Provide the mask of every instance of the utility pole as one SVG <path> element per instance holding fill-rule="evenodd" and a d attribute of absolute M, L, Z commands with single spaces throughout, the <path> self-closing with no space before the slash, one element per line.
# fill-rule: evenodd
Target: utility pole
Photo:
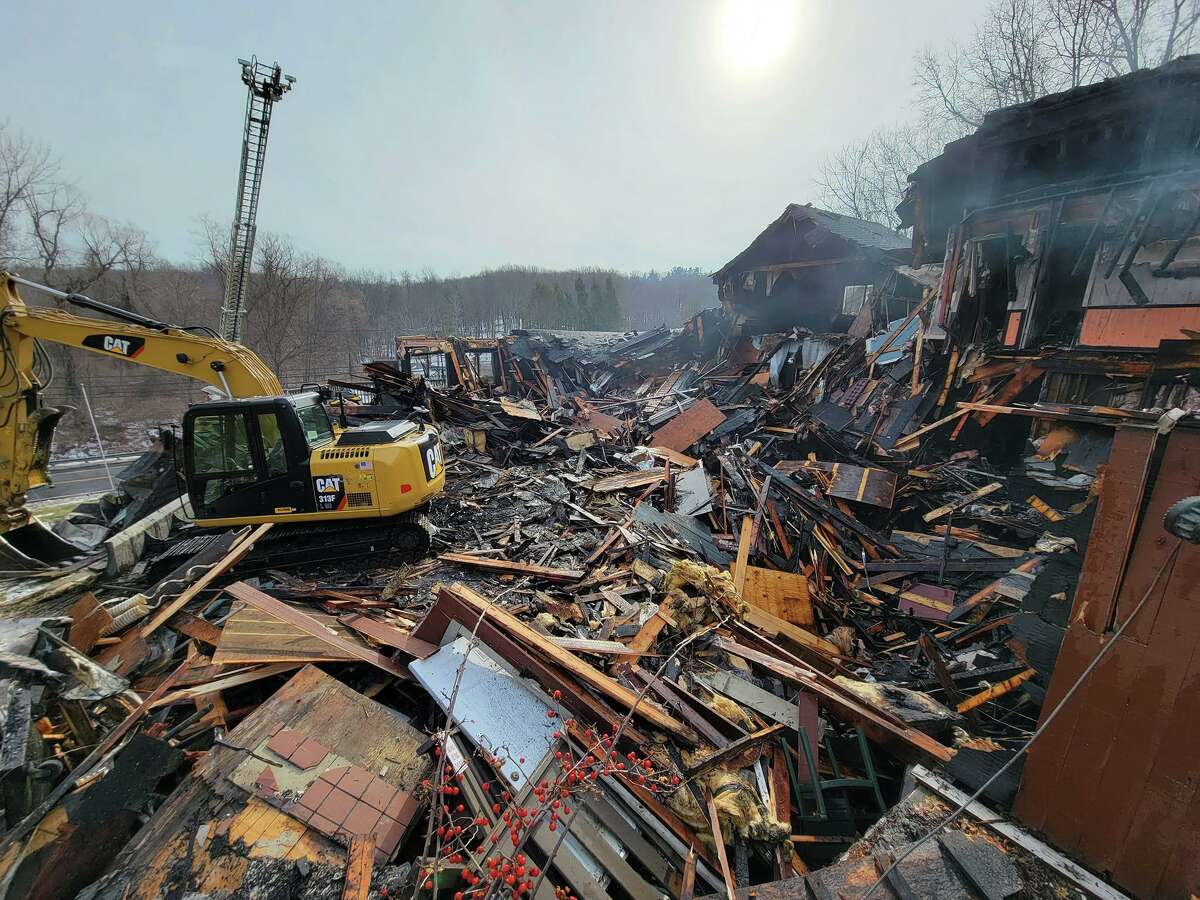
<path fill-rule="evenodd" d="M 283 73 L 279 63 L 269 66 L 252 57 L 250 61 L 239 59 L 243 82 L 248 88 L 240 169 L 220 330 L 223 338 L 236 342 L 241 340 L 246 293 L 253 257 L 257 210 L 264 166 L 269 126 L 273 104 L 290 90 L 296 79 Z"/>

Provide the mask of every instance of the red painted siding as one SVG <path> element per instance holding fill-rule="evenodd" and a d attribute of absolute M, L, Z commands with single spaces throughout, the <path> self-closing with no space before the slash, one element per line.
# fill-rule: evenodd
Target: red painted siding
<path fill-rule="evenodd" d="M 1118 886 L 1139 897 L 1181 897 L 1200 890 L 1200 755 L 1196 751 L 1200 734 L 1200 594 L 1200 547 L 1186 544 L 1144 608 L 1031 751 L 1014 808 L 1015 815 L 1097 871 L 1110 872 Z M 1052 677 L 1044 712 L 1054 707 L 1106 640 L 1108 630 L 1127 617 L 1150 586 L 1178 540 L 1163 530 L 1162 517 L 1168 506 L 1182 497 L 1200 493 L 1200 431 L 1181 428 L 1158 440 L 1166 442 L 1160 466 L 1147 466 L 1156 442 L 1154 430 L 1123 428 L 1114 439 L 1068 630 Z M 1139 522 L 1138 515 L 1147 489 L 1150 496 Z"/>

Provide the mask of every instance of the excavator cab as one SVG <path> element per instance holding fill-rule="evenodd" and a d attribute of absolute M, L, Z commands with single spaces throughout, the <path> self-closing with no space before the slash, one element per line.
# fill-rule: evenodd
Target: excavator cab
<path fill-rule="evenodd" d="M 206 526 L 228 526 L 272 521 L 334 521 L 340 519 L 387 518 L 413 510 L 443 488 L 444 476 L 437 432 L 412 422 L 384 422 L 335 432 L 318 393 L 225 400 L 195 404 L 185 414 L 183 426 L 187 489 L 197 523 Z"/>

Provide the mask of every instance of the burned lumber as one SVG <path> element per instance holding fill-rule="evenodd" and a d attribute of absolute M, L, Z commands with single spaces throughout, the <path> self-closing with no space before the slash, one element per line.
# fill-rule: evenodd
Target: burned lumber
<path fill-rule="evenodd" d="M 544 566 L 494 559 L 462 553 L 444 553 L 438 557 L 443 561 L 505 574 L 527 576 L 557 583 L 571 583 L 581 581 L 586 575 L 585 571 L 572 569 L 558 569 Z"/>

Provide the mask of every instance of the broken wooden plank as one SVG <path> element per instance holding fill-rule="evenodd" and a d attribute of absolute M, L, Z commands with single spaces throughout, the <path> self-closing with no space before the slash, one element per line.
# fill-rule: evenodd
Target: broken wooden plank
<path fill-rule="evenodd" d="M 643 698 L 640 702 L 636 693 L 555 644 L 506 611 L 495 606 L 487 599 L 462 583 L 454 583 L 450 585 L 438 584 L 434 593 L 450 595 L 501 627 L 508 635 L 533 648 L 569 673 L 627 709 L 637 706 L 637 714 L 656 727 L 692 741 L 693 737 L 684 725 L 664 712 L 655 704 Z"/>
<path fill-rule="evenodd" d="M 663 446 L 653 446 L 648 448 L 649 453 L 657 458 L 670 462 L 674 465 L 686 469 L 690 469 L 699 465 L 700 461 L 695 458 Z"/>
<path fill-rule="evenodd" d="M 948 415 L 924 426 L 901 438 L 893 444 L 892 451 L 905 452 L 919 445 L 921 441 L 926 435 L 942 426 L 966 416 L 971 410 L 959 408 Z"/>
<path fill-rule="evenodd" d="M 746 515 L 741 522 L 737 556 L 732 568 L 732 575 L 734 587 L 738 594 L 742 595 L 745 582 L 747 565 L 752 542 L 753 528 L 753 519 Z"/>
<path fill-rule="evenodd" d="M 1021 366 L 1008 380 L 991 401 L 990 405 L 999 406 L 1006 406 L 1042 376 L 1045 370 L 1038 366 L 1035 361 L 1030 361 Z M 995 411 L 981 410 L 974 413 L 974 420 L 981 426 L 985 426 L 999 413 Z"/>
<path fill-rule="evenodd" d="M 67 636 L 68 643 L 85 654 L 90 652 L 98 639 L 106 633 L 113 623 L 112 616 L 99 603 L 92 592 L 84 591 L 68 611 L 71 622 Z"/>
<path fill-rule="evenodd" d="M 399 650 L 417 659 L 424 659 L 433 654 L 438 649 L 436 645 L 415 638 L 410 634 L 396 627 L 358 613 L 348 613 L 339 617 L 338 621 L 372 640 Z"/>
<path fill-rule="evenodd" d="M 665 468 L 654 468 L 647 470 L 615 475 L 595 480 L 584 485 L 596 493 L 607 493 L 622 490 L 632 489 L 656 484 L 665 478 L 666 474 Z"/>
<path fill-rule="evenodd" d="M 791 475 L 800 472 L 819 472 L 828 475 L 830 483 L 822 489 L 829 495 L 890 510 L 893 503 L 897 482 L 896 474 L 882 469 L 858 466 L 845 463 L 833 463 L 814 460 L 786 460 L 774 463 L 775 470 Z"/>
<path fill-rule="evenodd" d="M 1002 482 L 994 481 L 964 496 L 953 502 L 931 510 L 923 515 L 923 520 L 928 523 L 943 517 L 958 509 L 989 495 L 1002 488 Z"/>
<path fill-rule="evenodd" d="M 1036 670 L 1029 668 L 1015 675 L 961 701 L 956 707 L 957 712 L 964 713 L 974 709 L 989 701 L 996 699 L 1012 691 L 1036 675 Z"/>
<path fill-rule="evenodd" d="M 299 662 L 286 662 L 252 667 L 191 687 L 181 689 L 163 697 L 156 701 L 154 706 L 159 707 L 192 700 L 214 693 L 251 683 L 298 668 L 304 664 Z"/>
<path fill-rule="evenodd" d="M 664 600 L 657 610 L 642 626 L 637 634 L 626 645 L 628 655 L 620 657 L 617 662 L 636 663 L 638 656 L 651 650 L 655 645 L 663 629 L 674 621 L 670 617 L 670 601 Z"/>
<path fill-rule="evenodd" d="M 322 636 L 316 636 L 295 624 L 252 604 L 238 601 L 226 621 L 212 659 L 213 663 L 226 665 L 279 663 L 338 662 L 358 661 L 358 657 L 351 652 L 334 647 Z M 350 633 L 332 617 L 320 611 L 306 612 L 280 601 L 283 605 L 311 618 L 324 631 L 345 638 Z"/>
<path fill-rule="evenodd" d="M 708 756 L 689 766 L 685 770 L 685 774 L 688 779 L 693 779 L 709 771 L 724 761 L 739 754 L 749 748 L 769 739 L 783 730 L 785 726 L 780 723 L 773 723 L 767 727 L 751 733 L 741 738 L 736 739 Z"/>
<path fill-rule="evenodd" d="M 549 639 L 557 646 L 568 651 L 607 655 L 640 656 L 645 654 L 638 652 L 632 652 L 628 646 L 617 641 L 562 637 L 554 636 Z"/>
<path fill-rule="evenodd" d="M 727 900 L 735 900 L 736 883 L 730 869 L 724 839 L 714 798 L 711 791 L 705 789 L 704 796 L 711 832 L 727 894 Z"/>
<path fill-rule="evenodd" d="M 376 841 L 374 835 L 369 833 L 364 835 L 356 835 L 351 838 L 347 854 L 347 859 L 342 896 L 342 900 L 367 900 L 369 894 L 375 858 Z"/>
<path fill-rule="evenodd" d="M 818 652 L 833 659 L 841 659 L 842 653 L 836 645 L 806 630 L 753 605 L 748 605 L 743 619 L 745 623 L 773 637 L 782 636 L 796 644 Z"/>
<path fill-rule="evenodd" d="M 450 552 L 439 555 L 440 560 L 506 574 L 534 577 L 553 582 L 562 583 L 578 582 L 585 577 L 586 572 L 574 569 L 560 569 L 512 561 L 495 559 L 462 553 Z"/>
<path fill-rule="evenodd" d="M 177 631 L 214 648 L 218 646 L 222 633 L 221 628 L 199 617 L 181 610 L 175 615 L 172 625 Z"/>
<path fill-rule="evenodd" d="M 258 590 L 243 582 L 235 582 L 224 589 L 229 595 L 258 607 L 316 637 L 320 638 L 331 646 L 354 656 L 361 661 L 369 663 L 399 678 L 408 679 L 408 673 L 403 667 L 379 653 L 340 637 L 311 617 Z"/>
<path fill-rule="evenodd" d="M 140 630 L 141 638 L 147 638 L 167 621 L 178 611 L 182 609 L 211 584 L 228 571 L 249 553 L 255 545 L 272 527 L 272 523 L 264 523 L 256 528 L 232 546 L 226 554 L 177 597 L 159 609 Z"/>
<path fill-rule="evenodd" d="M 909 758 L 928 759 L 945 762 L 953 757 L 954 751 L 882 710 L 868 704 L 839 686 L 831 679 L 814 669 L 797 666 L 727 638 L 717 637 L 713 643 L 725 650 L 768 669 L 778 676 L 808 689 L 818 696 L 832 713 L 862 727 L 869 737 L 882 743 L 889 743 L 896 752 Z"/>

